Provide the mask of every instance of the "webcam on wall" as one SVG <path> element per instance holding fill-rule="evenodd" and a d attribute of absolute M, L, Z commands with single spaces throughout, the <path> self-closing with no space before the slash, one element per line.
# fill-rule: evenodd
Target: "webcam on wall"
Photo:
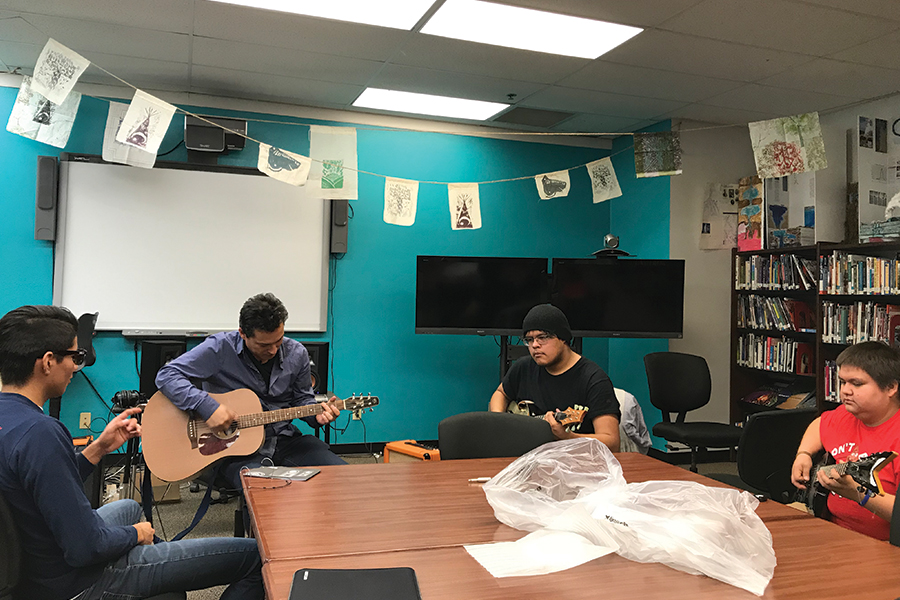
<path fill-rule="evenodd" d="M 632 256 L 632 255 L 618 248 L 619 242 L 619 238 L 611 233 L 604 236 L 604 248 L 592 253 L 595 258 L 616 258 L 620 256 Z"/>

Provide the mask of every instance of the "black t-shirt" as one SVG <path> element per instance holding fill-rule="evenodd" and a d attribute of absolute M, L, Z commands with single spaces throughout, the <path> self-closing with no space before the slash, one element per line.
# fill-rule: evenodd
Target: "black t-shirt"
<path fill-rule="evenodd" d="M 614 415 L 621 421 L 621 414 L 612 383 L 606 373 L 595 363 L 582 357 L 570 369 L 558 375 L 551 375 L 544 367 L 537 365 L 530 356 L 525 356 L 514 363 L 505 376 L 502 382 L 504 392 L 511 401 L 519 402 L 527 400 L 534 403 L 533 411 L 537 414 L 543 414 L 549 411 L 571 408 L 588 410 L 582 423 L 571 428 L 574 433 L 594 434 L 593 419 L 603 415 Z"/>

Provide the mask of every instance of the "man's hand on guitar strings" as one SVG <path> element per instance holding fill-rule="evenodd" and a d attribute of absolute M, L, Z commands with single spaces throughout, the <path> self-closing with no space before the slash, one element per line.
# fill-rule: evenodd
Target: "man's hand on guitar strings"
<path fill-rule="evenodd" d="M 850 500 L 857 501 L 859 497 L 858 485 L 849 474 L 841 476 L 833 467 L 833 465 L 828 465 L 820 468 L 817 473 L 817 479 L 820 485 L 821 485 L 830 491 Z"/>
<path fill-rule="evenodd" d="M 338 397 L 332 396 L 329 401 L 321 404 L 323 408 L 323 412 L 316 415 L 316 421 L 321 425 L 326 425 L 339 417 L 340 411 L 333 403 Z"/>
<path fill-rule="evenodd" d="M 206 422 L 212 431 L 219 433 L 227 430 L 231 427 L 233 422 L 237 420 L 237 414 L 228 407 L 221 403 L 218 407 Z"/>

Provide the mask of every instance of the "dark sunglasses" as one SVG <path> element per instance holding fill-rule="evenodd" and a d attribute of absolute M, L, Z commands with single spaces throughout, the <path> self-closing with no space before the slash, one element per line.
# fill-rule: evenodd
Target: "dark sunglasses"
<path fill-rule="evenodd" d="M 85 360 L 87 351 L 83 348 L 79 348 L 75 350 L 67 350 L 59 352 L 54 352 L 55 355 L 64 357 L 67 356 L 71 356 L 74 364 L 77 366 L 81 366 Z"/>

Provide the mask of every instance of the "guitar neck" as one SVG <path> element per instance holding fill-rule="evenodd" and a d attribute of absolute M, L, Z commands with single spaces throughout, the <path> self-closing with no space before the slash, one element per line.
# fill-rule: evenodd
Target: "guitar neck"
<path fill-rule="evenodd" d="M 302 406 L 247 414 L 239 416 L 236 421 L 238 428 L 244 428 L 261 426 L 277 422 L 286 421 L 318 415 L 324 411 L 323 403 L 316 403 Z M 337 408 L 341 410 L 345 409 L 344 400 L 337 400 L 331 403 Z"/>

